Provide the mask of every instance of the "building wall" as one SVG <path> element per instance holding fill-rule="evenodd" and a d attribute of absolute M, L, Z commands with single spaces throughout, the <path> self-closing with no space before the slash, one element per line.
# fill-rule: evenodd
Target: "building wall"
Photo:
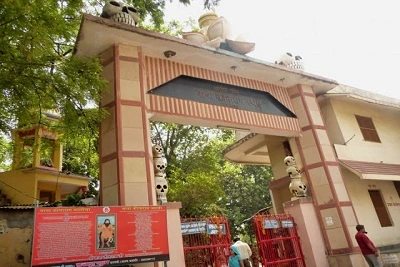
<path fill-rule="evenodd" d="M 56 186 L 54 183 L 50 183 L 38 182 L 37 187 L 37 198 L 40 198 L 40 194 L 41 190 L 43 193 L 44 191 L 49 192 L 53 192 L 55 201 L 57 201 L 61 199 L 61 189 L 60 185 Z"/>
<path fill-rule="evenodd" d="M 34 173 L 30 173 L 19 171 L 9 171 L 0 173 L 0 181 L 6 184 L 0 184 L 0 188 L 2 193 L 6 195 L 11 200 L 13 204 L 34 204 L 36 195 L 36 183 Z M 12 189 L 17 188 L 18 190 Z"/>
<path fill-rule="evenodd" d="M 328 135 L 334 146 L 339 159 L 358 161 L 393 164 L 400 164 L 400 160 L 398 156 L 398 151 L 400 151 L 400 122 L 399 124 L 400 113 L 398 109 L 387 107 L 380 105 L 363 102 L 347 98 L 330 98 L 320 102 L 321 110 L 326 124 Z M 396 176 L 388 176 L 383 180 L 384 175 L 370 174 L 367 176 L 371 179 L 362 179 L 347 168 L 341 167 L 341 171 L 343 175 L 345 184 L 355 211 L 357 217 L 358 223 L 365 225 L 368 235 L 377 247 L 387 247 L 382 250 L 383 254 L 389 245 L 398 247 L 400 243 L 400 236 L 394 233 L 400 233 L 400 198 L 391 179 Z M 393 226 L 383 227 L 381 225 L 369 194 L 368 190 L 379 190 L 381 194 Z M 364 141 L 361 131 L 354 115 L 372 118 L 375 127 L 381 142 L 374 142 Z M 355 235 L 356 229 L 349 229 L 350 232 Z M 353 245 L 357 246 L 355 239 L 352 238 Z"/>
<path fill-rule="evenodd" d="M 290 178 L 286 172 L 286 165 L 284 164 L 284 160 L 286 156 L 283 144 L 280 146 L 276 146 L 272 148 L 268 147 L 269 156 L 271 161 L 271 166 L 273 174 L 274 179 L 270 185 L 271 195 L 273 203 L 275 213 L 284 213 L 283 204 L 291 200 L 292 195 L 289 189 Z"/>
<path fill-rule="evenodd" d="M 62 174 L 60 173 L 50 173 L 34 171 L 35 170 L 30 171 L 12 170 L 13 171 L 1 172 L 0 175 L 0 187 L 1 193 L 6 195 L 8 199 L 10 199 L 12 204 L 34 204 L 37 199 L 39 199 L 40 191 L 51 191 L 55 192 L 55 201 L 60 200 L 62 191 L 68 194 L 74 193 L 79 187 L 88 186 L 90 180 L 79 176 Z M 62 189 L 67 186 L 65 190 Z"/>
<path fill-rule="evenodd" d="M 274 179 L 279 179 L 284 177 L 287 176 L 286 169 L 287 166 L 284 164 L 284 160 L 286 156 L 285 151 L 283 145 L 272 148 L 268 147 L 268 151 L 271 163 L 273 174 Z"/>
<path fill-rule="evenodd" d="M 270 189 L 271 191 L 271 197 L 273 202 L 274 212 L 275 214 L 284 213 L 284 206 L 283 206 L 285 202 L 289 202 L 291 199 L 292 195 L 289 189 L 289 184 L 285 184 L 284 186 L 277 188 Z"/>
<path fill-rule="evenodd" d="M 327 123 L 328 133 L 330 138 L 335 145 L 339 158 L 359 161 L 380 162 L 394 164 L 400 164 L 400 159 L 398 156 L 400 149 L 400 124 L 399 122 L 400 112 L 394 109 L 362 102 L 349 101 L 345 101 L 338 99 L 331 99 L 330 104 L 332 108 L 326 105 L 321 107 L 321 110 L 329 110 L 324 115 L 326 122 L 334 122 L 332 123 Z M 355 115 L 358 115 L 372 118 L 374 124 L 381 141 L 380 143 L 364 141 L 362 134 L 356 120 Z M 337 118 L 335 123 L 334 115 Z M 338 130 L 339 126 L 340 132 Z"/>
<path fill-rule="evenodd" d="M 344 140 L 344 137 L 341 131 L 340 126 L 338 122 L 338 118 L 335 116 L 335 112 L 333 109 L 332 103 L 331 103 L 330 99 L 324 99 L 326 100 L 320 102 L 320 108 L 322 117 L 324 121 L 330 137 L 333 144 L 342 144 L 347 140 Z"/>
<path fill-rule="evenodd" d="M 20 209 L 15 210 L 9 209 L 0 209 L 0 266 L 15 267 L 30 266 L 31 258 L 31 251 L 33 227 L 33 221 L 34 209 L 26 209 L 22 210 Z"/>
<path fill-rule="evenodd" d="M 365 225 L 368 235 L 375 244 L 377 246 L 386 246 L 400 243 L 400 235 L 395 233 L 400 233 L 400 206 L 395 205 L 390 205 L 390 203 L 396 203 L 400 205 L 400 198 L 396 191 L 392 181 L 367 180 L 363 180 L 353 173 L 347 170 L 342 168 L 342 172 L 345 178 L 346 187 L 348 191 L 354 207 L 359 223 Z M 376 190 L 380 190 L 390 216 L 392 220 L 393 226 L 389 227 L 381 227 L 377 214 L 375 210 L 368 192 L 369 189 Z M 356 233 L 356 229 L 351 229 L 354 234 Z M 355 238 L 352 242 L 356 243 Z"/>

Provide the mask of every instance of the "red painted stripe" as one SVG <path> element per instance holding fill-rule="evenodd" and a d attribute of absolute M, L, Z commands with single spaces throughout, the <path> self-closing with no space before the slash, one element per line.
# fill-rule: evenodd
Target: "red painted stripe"
<path fill-rule="evenodd" d="M 105 163 L 112 160 L 117 158 L 117 152 L 113 152 L 113 153 L 106 155 L 102 155 L 100 161 L 101 163 Z"/>
<path fill-rule="evenodd" d="M 116 133 L 117 163 L 118 190 L 118 205 L 125 205 L 124 178 L 123 170 L 122 147 L 122 134 L 121 127 L 122 129 L 121 112 L 121 105 L 120 103 L 121 99 L 120 92 L 121 94 L 120 87 L 120 73 L 119 50 L 119 46 L 115 44 L 114 49 L 115 60 L 114 67 L 114 81 L 115 97 L 116 107 L 115 111 Z"/>
<path fill-rule="evenodd" d="M 144 85 L 145 73 L 142 71 L 146 68 L 143 65 L 145 61 L 143 53 L 140 47 L 138 47 L 139 67 L 140 89 L 141 96 L 141 100 L 143 104 L 145 103 L 145 90 Z M 149 149 L 149 145 L 151 141 L 149 138 L 149 133 L 150 131 L 148 122 L 143 125 L 143 133 L 142 131 L 144 142 L 144 157 L 146 162 L 148 163 L 152 161 L 152 157 L 150 156 L 151 152 Z M 147 188 L 148 202 L 150 206 L 155 204 L 153 199 L 154 191 L 151 171 L 150 164 L 146 164 L 146 170 Z M 144 123 L 147 119 L 147 113 L 144 105 L 140 111 L 142 111 L 142 120 Z"/>
<path fill-rule="evenodd" d="M 290 184 L 291 178 L 288 176 L 284 176 L 286 177 L 281 177 L 281 178 L 270 181 L 269 186 L 270 189 L 279 188 L 283 186 L 288 186 Z"/>
<path fill-rule="evenodd" d="M 115 100 L 114 100 L 110 102 L 105 105 L 101 106 L 104 108 L 110 108 L 115 106 Z"/>
<path fill-rule="evenodd" d="M 125 56 L 119 56 L 119 60 L 122 61 L 134 62 L 138 62 L 139 60 L 139 59 L 135 57 Z"/>
<path fill-rule="evenodd" d="M 114 62 L 114 57 L 110 57 L 112 58 L 108 58 L 108 59 L 101 62 L 101 65 L 104 67 L 113 62 Z"/>
<path fill-rule="evenodd" d="M 120 100 L 120 104 L 122 105 L 129 106 L 142 106 L 142 103 L 140 101 L 128 100 Z"/>

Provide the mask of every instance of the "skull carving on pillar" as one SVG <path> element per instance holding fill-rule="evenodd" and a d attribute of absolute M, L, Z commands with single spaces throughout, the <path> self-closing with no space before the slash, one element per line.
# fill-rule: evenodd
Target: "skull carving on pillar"
<path fill-rule="evenodd" d="M 289 186 L 289 189 L 293 195 L 292 200 L 307 196 L 307 187 L 302 181 L 301 173 L 300 169 L 296 166 L 296 162 L 293 156 L 287 156 L 284 160 L 284 164 L 287 166 L 286 171 L 291 179 L 291 182 Z"/>
<path fill-rule="evenodd" d="M 162 157 L 158 158 L 154 158 L 153 156 L 154 167 L 154 171 L 156 176 L 163 176 L 164 173 L 167 166 L 166 159 Z"/>
<path fill-rule="evenodd" d="M 167 198 L 168 186 L 166 179 L 165 180 L 164 176 L 155 176 L 156 191 L 157 199 L 160 203 L 164 203 L 167 202 Z"/>
<path fill-rule="evenodd" d="M 153 145 L 152 149 L 153 155 L 153 161 L 155 180 L 155 187 L 157 199 L 157 202 L 160 204 L 167 202 L 167 198 L 168 186 L 167 181 L 165 178 L 165 173 L 167 165 L 167 162 L 164 156 L 164 152 L 162 146 L 155 144 L 157 145 Z"/>

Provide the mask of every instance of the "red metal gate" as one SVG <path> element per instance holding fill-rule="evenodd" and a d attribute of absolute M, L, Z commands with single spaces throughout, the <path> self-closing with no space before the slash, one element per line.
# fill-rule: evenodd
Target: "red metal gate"
<path fill-rule="evenodd" d="M 305 263 L 293 217 L 288 214 L 283 214 L 279 215 L 255 215 L 253 219 L 254 228 L 259 251 L 260 261 L 263 267 L 284 267 L 288 266 L 293 267 L 306 267 Z"/>
<path fill-rule="evenodd" d="M 185 218 L 181 219 L 181 225 L 186 267 L 228 267 L 229 248 L 231 243 L 228 222 L 227 218 L 223 217 L 212 217 L 208 218 Z"/>

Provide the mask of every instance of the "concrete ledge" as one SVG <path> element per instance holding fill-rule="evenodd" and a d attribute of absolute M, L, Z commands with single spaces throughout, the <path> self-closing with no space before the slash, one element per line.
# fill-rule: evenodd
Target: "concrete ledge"
<path fill-rule="evenodd" d="M 311 197 L 305 197 L 301 198 L 294 200 L 283 203 L 283 206 L 284 208 L 289 207 L 296 205 L 307 203 L 313 203 L 313 198 Z"/>
<path fill-rule="evenodd" d="M 167 202 L 162 205 L 166 206 L 167 209 L 180 209 L 182 207 L 182 203 L 180 202 Z"/>

